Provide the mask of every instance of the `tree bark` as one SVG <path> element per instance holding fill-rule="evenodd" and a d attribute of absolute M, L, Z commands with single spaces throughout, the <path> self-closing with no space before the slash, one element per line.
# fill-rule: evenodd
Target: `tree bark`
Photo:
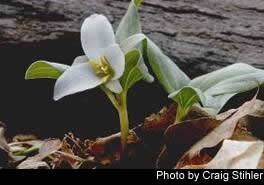
<path fill-rule="evenodd" d="M 185 71 L 192 77 L 214 70 L 227 65 L 239 62 L 248 63 L 260 68 L 264 68 L 264 28 L 263 24 L 264 4 L 262 0 L 198 0 L 145 0 L 140 11 L 141 18 L 144 32 L 158 44 L 166 54 L 167 54 Z M 0 5 L 1 9 L 0 14 L 0 45 L 5 44 L 27 42 L 37 42 L 45 40 L 54 40 L 78 35 L 82 21 L 88 16 L 94 13 L 105 14 L 114 25 L 115 29 L 124 14 L 130 0 L 66 0 L 62 1 L 56 0 L 44 0 L 40 1 L 22 0 L 1 0 Z"/>

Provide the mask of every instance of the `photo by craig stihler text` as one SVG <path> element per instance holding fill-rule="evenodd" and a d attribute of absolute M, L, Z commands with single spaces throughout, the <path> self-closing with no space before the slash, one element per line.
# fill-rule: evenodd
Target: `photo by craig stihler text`
<path fill-rule="evenodd" d="M 157 180 L 192 180 L 195 182 L 199 180 L 221 180 L 226 182 L 230 180 L 264 180 L 264 172 L 257 172 L 244 170 L 240 170 L 227 172 L 219 171 L 220 172 L 203 171 L 198 172 L 192 171 L 186 171 L 182 172 L 178 171 L 172 172 L 167 172 L 164 170 L 158 170 L 156 174 L 156 175 Z"/>

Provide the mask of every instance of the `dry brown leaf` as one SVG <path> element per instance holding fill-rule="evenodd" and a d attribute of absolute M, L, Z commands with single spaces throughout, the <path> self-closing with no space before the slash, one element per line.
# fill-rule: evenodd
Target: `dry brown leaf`
<path fill-rule="evenodd" d="M 53 139 L 55 140 L 50 140 L 44 141 L 44 142 L 40 148 L 39 151 L 39 158 L 43 159 L 44 158 L 53 153 L 57 151 L 61 148 L 62 144 L 62 142 L 58 139 Z"/>
<path fill-rule="evenodd" d="M 144 130 L 146 130 L 151 133 L 157 134 L 163 134 L 163 133 L 167 128 L 170 125 L 175 121 L 176 110 L 176 106 L 173 104 L 171 104 L 171 105 L 167 107 L 163 107 L 159 112 L 155 114 L 151 114 L 151 115 L 145 118 L 143 126 Z"/>
<path fill-rule="evenodd" d="M 60 155 L 64 161 L 68 162 L 69 165 L 74 169 L 79 169 L 80 167 L 86 160 L 83 159 L 73 154 L 68 153 L 59 151 L 55 152 L 58 154 L 60 154 Z"/>
<path fill-rule="evenodd" d="M 177 124 L 174 124 L 169 127 L 168 128 L 164 134 L 165 137 L 166 149 L 163 150 L 163 154 L 161 154 L 157 160 L 156 165 L 159 168 L 172 168 L 175 164 L 175 162 L 179 160 L 188 149 L 204 137 L 211 131 L 219 125 L 220 125 L 221 121 L 213 119 L 214 118 L 202 118 L 198 119 L 192 120 L 182 122 Z"/>
<path fill-rule="evenodd" d="M 5 126 L 1 121 L 0 123 L 0 168 L 6 168 L 8 165 L 8 159 L 10 151 L 10 149 L 8 145 L 4 135 L 5 131 Z"/>
<path fill-rule="evenodd" d="M 74 146 L 78 145 L 78 152 L 82 151 L 83 150 L 79 144 L 75 140 L 75 136 L 74 138 L 73 134 L 69 134 L 72 136 L 65 135 L 67 136 L 63 139 L 62 144 L 61 150 L 56 152 L 56 154 L 60 154 L 59 155 L 57 159 L 58 160 L 57 163 L 56 168 L 59 168 L 63 161 L 67 162 L 70 166 L 71 168 L 76 169 L 80 168 L 80 167 L 85 161 L 86 160 L 76 155 L 75 154 L 73 151 L 73 146 L 70 145 L 67 141 L 67 139 L 69 139 L 74 142 Z"/>
<path fill-rule="evenodd" d="M 246 116 L 255 112 L 257 108 L 256 103 L 256 95 L 251 101 L 247 102 L 237 109 L 232 109 L 213 118 L 202 118 L 193 120 L 185 121 L 181 123 L 169 126 L 165 133 L 165 139 L 166 147 L 162 151 L 162 155 L 160 155 L 156 163 L 158 168 L 170 168 L 174 166 L 178 161 L 177 167 L 180 168 L 185 165 L 192 164 L 194 159 L 200 159 L 200 162 L 207 159 L 206 154 L 208 154 L 212 157 L 216 155 L 221 146 L 221 141 L 231 138 L 241 140 L 255 141 L 258 139 L 251 134 L 241 123 L 242 118 L 244 119 Z M 203 155 L 196 155 L 201 153 L 201 150 Z"/>
<path fill-rule="evenodd" d="M 264 143 L 261 141 L 254 141 L 252 142 L 244 141 L 224 140 L 223 144 L 221 148 L 216 155 L 210 162 L 206 164 L 206 163 L 198 165 L 193 165 L 193 163 L 190 163 L 191 165 L 184 166 L 182 169 L 255 169 L 257 168 L 261 158 L 263 151 L 264 147 Z"/>
<path fill-rule="evenodd" d="M 4 123 L 0 122 L 0 149 L 1 149 L 8 153 L 10 151 L 10 147 L 8 145 L 4 135 L 5 133 L 5 127 Z"/>
<path fill-rule="evenodd" d="M 193 146 L 191 148 L 183 157 L 183 158 L 187 156 L 191 158 L 196 155 L 198 155 L 201 150 L 205 148 L 211 148 L 215 146 L 225 139 L 227 139 L 231 138 L 238 122 L 240 118 L 242 118 L 247 115 L 253 112 L 254 112 L 254 106 L 256 102 L 257 93 L 252 100 L 243 104 L 239 109 L 238 107 L 237 112 L 236 112 L 229 118 L 222 123 L 216 128 L 214 129 L 207 135 L 202 139 L 200 140 Z"/>
<path fill-rule="evenodd" d="M 17 166 L 18 169 L 27 169 L 31 168 L 36 169 L 36 168 L 45 166 L 43 161 L 41 161 L 50 155 L 56 152 L 61 148 L 62 144 L 62 142 L 58 139 L 54 139 L 52 140 L 48 140 L 44 141 L 44 142 L 40 148 L 38 154 L 32 157 L 30 157 Z"/>
<path fill-rule="evenodd" d="M 257 100 L 257 101 L 254 108 L 255 111 L 249 115 L 245 117 L 245 122 L 244 126 L 247 127 L 250 132 L 252 132 L 252 134 L 260 139 L 264 140 L 264 131 L 263 133 L 264 127 L 264 102 L 259 100 Z"/>
<path fill-rule="evenodd" d="M 17 135 L 13 137 L 12 141 L 15 142 L 20 142 L 29 141 L 38 140 L 38 139 L 35 135 L 29 134 L 17 134 Z"/>
<path fill-rule="evenodd" d="M 49 165 L 44 161 L 37 161 L 31 160 L 33 161 L 28 160 L 23 162 L 16 168 L 19 169 L 44 169 L 42 168 L 46 169 L 50 169 Z"/>
<path fill-rule="evenodd" d="M 216 119 L 218 120 L 222 120 L 221 121 L 226 119 L 239 110 L 237 109 L 231 109 L 227 111 L 220 114 L 216 115 Z"/>

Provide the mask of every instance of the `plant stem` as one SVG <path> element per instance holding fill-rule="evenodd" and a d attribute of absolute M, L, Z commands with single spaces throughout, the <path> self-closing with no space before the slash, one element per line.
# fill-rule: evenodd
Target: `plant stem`
<path fill-rule="evenodd" d="M 189 112 L 184 109 L 179 105 L 178 104 L 177 109 L 176 118 L 175 123 L 178 123 L 182 121 L 185 117 L 187 113 L 185 112 Z"/>
<path fill-rule="evenodd" d="M 101 88 L 106 94 L 118 112 L 120 121 L 121 138 L 121 142 L 122 152 L 124 152 L 126 148 L 127 142 L 127 138 L 129 134 L 129 124 L 127 108 L 127 93 L 128 92 L 124 91 L 120 94 L 115 96 L 110 90 L 103 86 Z"/>
<path fill-rule="evenodd" d="M 127 138 L 129 134 L 129 123 L 128 116 L 127 107 L 126 92 L 124 92 L 120 94 L 121 102 L 120 106 L 118 110 L 120 121 L 121 136 L 121 140 L 122 152 L 124 152 L 126 148 L 127 144 Z"/>
<path fill-rule="evenodd" d="M 110 90 L 103 86 L 101 86 L 101 88 L 105 93 L 110 100 L 114 107 L 115 107 L 118 111 L 120 106 L 116 98 Z"/>

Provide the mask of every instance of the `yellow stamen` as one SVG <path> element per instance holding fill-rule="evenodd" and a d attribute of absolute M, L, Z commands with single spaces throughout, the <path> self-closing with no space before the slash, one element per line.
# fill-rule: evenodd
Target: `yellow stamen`
<path fill-rule="evenodd" d="M 100 57 L 99 59 L 95 60 L 93 60 L 89 61 L 89 63 L 92 67 L 94 69 L 95 73 L 98 77 L 101 77 L 104 83 L 108 82 L 114 75 L 114 72 L 109 63 L 105 57 Z"/>

